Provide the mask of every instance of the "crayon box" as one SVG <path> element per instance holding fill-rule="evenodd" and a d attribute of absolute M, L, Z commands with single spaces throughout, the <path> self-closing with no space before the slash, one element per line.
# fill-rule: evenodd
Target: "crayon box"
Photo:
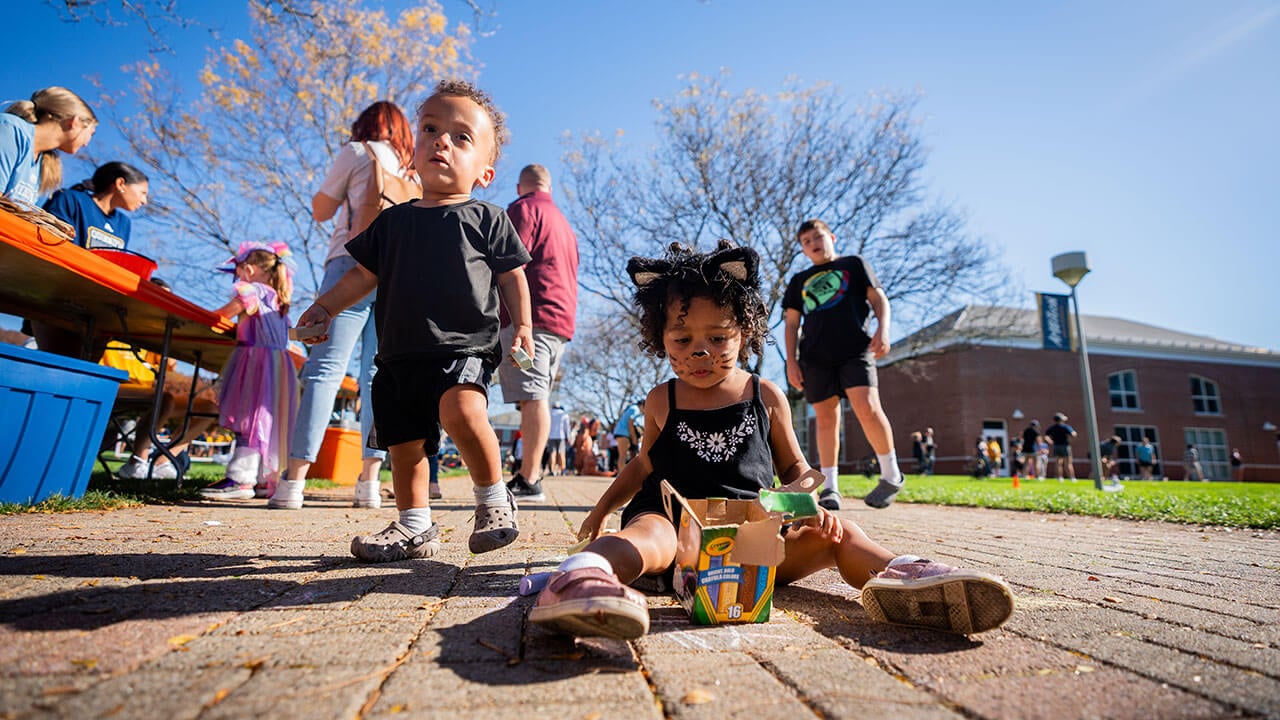
<path fill-rule="evenodd" d="M 783 523 L 782 513 L 767 511 L 758 501 L 720 498 L 685 499 L 664 479 L 662 486 L 667 515 L 674 518 L 674 508 L 679 507 L 682 511 L 676 525 L 678 539 L 673 578 L 673 590 L 695 624 L 747 623 L 768 621 L 771 612 L 776 567 L 784 559 L 784 544 L 779 532 Z"/>

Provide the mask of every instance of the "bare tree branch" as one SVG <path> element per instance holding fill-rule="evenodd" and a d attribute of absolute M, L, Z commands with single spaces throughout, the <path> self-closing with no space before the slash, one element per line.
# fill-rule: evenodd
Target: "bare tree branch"
<path fill-rule="evenodd" d="M 780 301 L 801 251 L 793 235 L 804 219 L 821 218 L 834 229 L 838 252 L 862 255 L 875 268 L 894 306 L 895 325 L 902 329 L 916 328 L 973 298 L 998 298 L 1009 283 L 989 244 L 968 234 L 963 216 L 952 207 L 928 200 L 923 177 L 927 156 L 913 112 L 918 98 L 887 93 L 873 94 L 863 106 L 850 110 L 837 90 L 825 84 L 803 87 L 792 79 L 781 93 L 771 97 L 753 90 L 733 94 L 723 86 L 728 77 L 691 74 L 673 100 L 654 102 L 659 143 L 640 155 L 623 145 L 621 134 L 610 142 L 596 133 L 566 140 L 566 204 L 583 246 L 583 286 L 617 317 L 632 316 L 624 265 L 632 255 L 655 255 L 673 241 L 704 248 L 725 237 L 760 252 L 763 295 L 777 328 L 780 324 Z"/>
<path fill-rule="evenodd" d="M 110 120 L 125 139 L 130 155 L 145 163 L 153 184 L 147 216 L 159 229 L 165 250 L 162 260 L 186 293 L 223 294 L 225 280 L 208 271 L 244 239 L 286 240 L 297 256 L 301 272 L 296 303 L 304 302 L 320 283 L 330 229 L 311 220 L 311 200 L 360 111 L 375 100 L 390 99 L 410 112 L 439 77 L 467 77 L 475 72 L 468 55 L 472 31 L 465 25 L 450 24 L 436 0 L 426 0 L 392 18 L 358 0 L 298 1 L 250 0 L 252 23 L 249 37 L 235 39 L 211 50 L 200 74 L 201 92 L 187 97 L 168 75 L 163 58 L 143 61 L 127 69 L 134 81 L 130 90 L 103 100 Z M 138 111 L 123 118 L 111 110 L 127 95 Z"/>
<path fill-rule="evenodd" d="M 174 28 L 200 27 L 201 23 L 179 9 L 179 0 L 43 0 L 57 11 L 61 19 L 67 22 L 94 22 L 107 27 L 124 26 L 132 22 L 142 23 L 152 40 L 151 52 L 173 53 L 167 32 Z M 485 29 L 497 16 L 495 0 L 484 7 L 479 0 L 453 0 L 472 12 L 474 32 L 481 36 L 490 36 L 495 30 Z M 281 15 L 291 16 L 313 22 L 318 16 L 311 3 L 304 0 L 266 0 L 265 4 L 271 6 Z M 216 29 L 209 29 L 217 37 Z"/>

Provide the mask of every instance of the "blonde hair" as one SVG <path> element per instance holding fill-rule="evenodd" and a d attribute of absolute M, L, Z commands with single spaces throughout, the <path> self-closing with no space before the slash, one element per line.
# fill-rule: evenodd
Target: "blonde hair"
<path fill-rule="evenodd" d="M 18 116 L 34 124 L 49 122 L 59 122 L 76 117 L 80 118 L 87 124 L 97 124 L 97 117 L 87 103 L 72 91 L 58 86 L 51 86 L 33 93 L 30 100 L 18 101 L 6 108 L 4 112 Z M 62 186 L 62 164 L 56 150 L 48 150 L 41 153 L 41 169 L 39 193 L 46 194 Z"/>
<path fill-rule="evenodd" d="M 256 249 L 249 252 L 241 263 L 255 265 L 267 273 L 269 280 L 269 285 L 276 291 L 282 314 L 287 312 L 291 303 L 291 284 L 289 280 L 288 271 L 281 259 L 276 253 L 265 249 Z"/>

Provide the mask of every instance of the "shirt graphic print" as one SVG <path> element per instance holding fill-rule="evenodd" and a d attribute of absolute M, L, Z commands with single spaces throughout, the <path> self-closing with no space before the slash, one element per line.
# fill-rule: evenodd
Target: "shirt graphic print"
<path fill-rule="evenodd" d="M 805 281 L 802 289 L 803 305 L 804 314 L 828 308 L 838 304 L 845 294 L 849 286 L 849 273 L 844 270 L 833 269 L 816 273 Z"/>
<path fill-rule="evenodd" d="M 755 416 L 747 406 L 739 423 L 734 427 L 721 431 L 703 431 L 692 428 L 684 420 L 676 424 L 677 437 L 702 460 L 712 463 L 723 463 L 735 457 L 741 444 L 756 431 Z"/>

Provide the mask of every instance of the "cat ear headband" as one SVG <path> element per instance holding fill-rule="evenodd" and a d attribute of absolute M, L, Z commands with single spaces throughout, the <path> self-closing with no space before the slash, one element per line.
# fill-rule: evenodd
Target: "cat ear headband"
<path fill-rule="evenodd" d="M 685 259 L 673 261 L 667 258 L 648 258 L 636 256 L 628 262 L 627 271 L 636 287 L 643 288 L 656 281 L 666 278 L 673 279 L 686 277 L 691 275 L 699 277 L 707 284 L 735 281 L 752 284 L 756 284 L 759 256 L 753 249 L 744 247 L 725 247 L 723 242 L 721 248 L 702 257 L 701 262 L 692 262 L 699 256 L 689 256 Z"/>

